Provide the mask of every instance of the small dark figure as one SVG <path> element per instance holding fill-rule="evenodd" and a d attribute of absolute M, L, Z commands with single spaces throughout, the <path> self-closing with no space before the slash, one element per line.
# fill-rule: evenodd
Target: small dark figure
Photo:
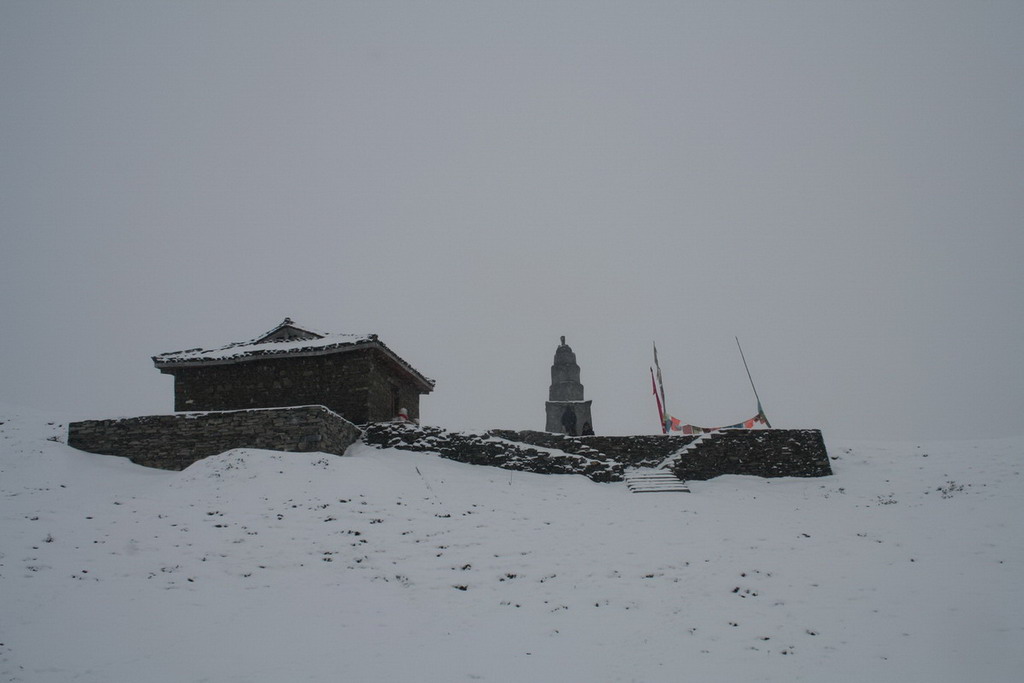
<path fill-rule="evenodd" d="M 561 418 L 561 422 L 566 434 L 572 436 L 576 436 L 576 415 L 570 406 L 566 406 Z"/>
<path fill-rule="evenodd" d="M 590 436 L 594 435 L 593 429 L 589 421 L 584 422 L 581 432 L 581 436 Z"/>

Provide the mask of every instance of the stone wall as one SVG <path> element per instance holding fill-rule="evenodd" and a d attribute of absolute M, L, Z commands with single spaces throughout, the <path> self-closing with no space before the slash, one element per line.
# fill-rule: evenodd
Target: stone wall
<path fill-rule="evenodd" d="M 371 368 L 366 376 L 367 396 L 367 420 L 358 424 L 363 424 L 394 419 L 401 408 L 407 409 L 409 419 L 418 420 L 420 416 L 419 405 L 420 393 L 413 383 L 396 374 L 390 360 L 381 352 L 375 351 L 370 356 Z"/>
<path fill-rule="evenodd" d="M 299 452 L 322 452 L 342 455 L 348 447 L 359 439 L 360 431 L 356 426 L 323 406 L 304 406 L 291 408 L 157 415 L 108 420 L 93 420 L 70 423 L 68 445 L 85 451 L 126 457 L 138 464 L 169 470 L 181 470 L 199 459 L 235 448 L 253 448 Z"/>
<path fill-rule="evenodd" d="M 398 391 L 400 406 L 408 409 L 411 419 L 419 418 L 419 393 L 412 381 L 395 372 L 383 352 L 377 349 L 365 348 L 340 353 L 302 357 L 276 357 L 247 360 L 243 362 L 165 368 L 161 370 L 175 376 L 175 411 L 216 411 L 308 405 L 323 405 L 356 424 L 392 419 L 393 391 Z"/>
<path fill-rule="evenodd" d="M 697 437 L 686 435 L 650 435 L 570 437 L 563 434 L 534 431 L 491 430 L 487 433 L 508 440 L 575 453 L 594 455 L 610 459 L 629 467 L 652 467 L 658 464 L 693 441 Z"/>
<path fill-rule="evenodd" d="M 363 441 L 371 446 L 432 453 L 463 463 L 494 466 L 506 469 L 547 474 L 581 474 L 595 481 L 620 481 L 623 475 L 624 466 L 578 443 L 572 452 L 507 440 L 501 436 L 504 432 L 492 432 L 483 434 L 451 432 L 435 427 L 422 427 L 406 423 L 375 423 L 364 427 Z"/>
<path fill-rule="evenodd" d="M 533 472 L 582 474 L 596 481 L 620 481 L 627 467 L 653 467 L 692 444 L 697 437 L 678 435 L 655 435 L 572 437 L 560 434 L 531 431 L 494 430 L 481 434 L 450 432 L 437 428 L 393 423 L 367 425 L 362 438 L 369 445 L 433 453 L 457 461 Z M 719 432 L 692 445 L 673 470 L 682 479 L 706 479 L 725 474 L 747 474 L 766 477 L 796 476 L 801 477 L 826 476 L 832 474 L 824 442 L 819 430 L 774 430 L 736 430 Z"/>
<path fill-rule="evenodd" d="M 819 430 L 798 430 L 771 429 L 767 430 L 725 430 L 710 435 L 685 454 L 671 470 L 683 480 L 706 480 L 722 474 L 734 474 L 770 477 L 792 476 L 797 477 L 815 477 L 832 475 L 832 471 L 822 435 Z"/>
<path fill-rule="evenodd" d="M 819 430 L 728 430 L 709 435 L 694 443 L 696 437 L 677 435 L 604 436 L 576 437 L 537 431 L 493 430 L 482 434 L 454 432 L 406 423 L 381 422 L 368 424 L 362 432 L 362 440 L 369 445 L 432 453 L 460 462 L 548 474 L 580 474 L 599 482 L 620 481 L 628 467 L 652 467 L 686 449 L 671 470 L 683 480 L 704 480 L 728 473 L 766 477 L 818 477 L 832 474 L 823 438 Z M 317 451 L 342 455 L 360 436 L 359 428 L 321 405 L 286 408 L 172 414 L 110 420 L 91 420 L 69 424 L 68 444 L 84 451 L 127 457 L 138 464 L 177 471 L 204 457 L 235 448 L 257 448 L 285 451 Z"/>

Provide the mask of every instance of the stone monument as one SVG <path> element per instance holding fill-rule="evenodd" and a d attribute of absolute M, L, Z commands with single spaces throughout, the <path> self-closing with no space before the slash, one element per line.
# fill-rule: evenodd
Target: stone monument
<path fill-rule="evenodd" d="M 575 355 L 562 336 L 560 345 L 556 350 L 551 371 L 552 380 L 549 390 L 549 399 L 546 403 L 546 427 L 544 431 L 575 436 L 593 434 L 593 425 L 591 415 L 591 401 L 584 399 L 584 388 L 580 381 L 580 368 L 576 361 Z"/>

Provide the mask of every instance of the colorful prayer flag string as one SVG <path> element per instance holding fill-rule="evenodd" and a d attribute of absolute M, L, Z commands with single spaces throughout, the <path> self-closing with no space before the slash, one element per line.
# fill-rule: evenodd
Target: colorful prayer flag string
<path fill-rule="evenodd" d="M 744 429 L 767 428 L 769 427 L 767 420 L 763 413 L 759 412 L 756 416 L 743 422 L 738 423 L 726 426 L 710 428 L 697 426 L 688 424 L 683 424 L 681 420 L 671 416 L 666 415 L 665 422 L 666 426 L 672 431 L 680 431 L 685 435 L 696 435 L 730 429 Z"/>

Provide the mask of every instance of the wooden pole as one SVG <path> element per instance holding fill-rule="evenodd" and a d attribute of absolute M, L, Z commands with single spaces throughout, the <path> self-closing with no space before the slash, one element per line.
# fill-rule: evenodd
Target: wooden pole
<path fill-rule="evenodd" d="M 759 413 L 765 419 L 765 423 L 770 429 L 771 426 L 766 415 L 765 415 L 755 386 L 753 382 L 752 377 L 739 341 L 737 336 L 735 339 L 749 380 L 756 400 Z"/>
<path fill-rule="evenodd" d="M 668 429 L 667 424 L 667 418 L 669 414 L 667 410 L 667 403 L 663 383 L 662 374 L 657 354 L 656 343 L 652 342 L 657 379 L 661 394 L 661 406 L 663 413 L 663 433 L 667 433 Z"/>

